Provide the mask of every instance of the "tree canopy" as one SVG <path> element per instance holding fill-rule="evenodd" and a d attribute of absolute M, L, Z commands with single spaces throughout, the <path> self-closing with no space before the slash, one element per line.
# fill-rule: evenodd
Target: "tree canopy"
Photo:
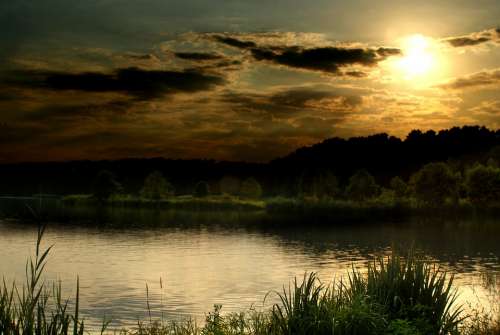
<path fill-rule="evenodd" d="M 172 185 L 167 181 L 159 171 L 154 171 L 146 177 L 143 188 L 141 190 L 141 196 L 146 199 L 155 200 L 159 200 L 163 198 L 166 198 L 174 194 L 174 189 Z"/>

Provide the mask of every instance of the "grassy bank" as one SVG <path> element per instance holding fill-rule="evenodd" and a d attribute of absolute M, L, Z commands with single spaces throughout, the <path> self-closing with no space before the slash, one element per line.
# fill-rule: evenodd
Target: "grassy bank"
<path fill-rule="evenodd" d="M 199 210 L 264 210 L 266 206 L 265 202 L 261 200 L 240 198 L 228 195 L 212 195 L 204 197 L 197 197 L 190 195 L 174 196 L 157 200 L 147 199 L 130 195 L 120 195 L 112 196 L 108 199 L 104 200 L 99 200 L 90 195 L 70 195 L 63 198 L 62 200 L 65 205 L 76 206 L 104 206 L 134 208 L 147 208 L 170 209 Z"/>
<path fill-rule="evenodd" d="M 500 204 L 491 204 L 473 203 L 464 198 L 454 202 L 446 202 L 442 204 L 422 203 L 413 198 L 377 197 L 358 201 L 332 198 L 328 197 L 321 198 L 311 197 L 271 197 L 259 199 L 247 198 L 224 194 L 199 197 L 189 195 L 171 196 L 171 197 L 154 200 L 131 195 L 116 195 L 104 200 L 99 200 L 91 195 L 69 195 L 62 198 L 62 204 L 69 206 L 106 206 L 111 207 L 134 208 L 180 209 L 189 210 L 264 210 L 273 214 L 283 213 L 304 214 L 314 214 L 320 216 L 370 216 L 378 214 L 390 215 L 423 214 L 438 210 L 442 213 L 458 213 L 462 214 L 479 212 L 496 214 L 500 213 Z"/>
<path fill-rule="evenodd" d="M 493 316 L 479 313 L 468 315 L 459 307 L 455 305 L 456 294 L 452 287 L 453 277 L 441 271 L 433 264 L 410 254 L 404 258 L 397 255 L 374 261 L 364 273 L 353 268 L 343 280 L 328 285 L 320 282 L 314 273 L 305 275 L 303 280 L 296 280 L 279 292 L 270 292 L 269 295 L 278 295 L 280 302 L 266 311 L 244 311 L 240 313 L 221 314 L 221 306 L 216 306 L 212 312 L 207 313 L 205 322 L 200 326 L 193 319 L 180 322 L 163 322 L 152 319 L 141 322 L 134 329 L 112 330 L 103 325 L 102 333 L 141 334 L 208 335 L 251 335 L 367 334 L 422 334 L 444 334 L 489 335 L 500 334 L 500 326 Z M 4 284 L 0 288 L 0 334 L 84 334 L 87 330 L 83 319 L 79 312 L 79 286 L 77 281 L 76 297 L 70 302 L 62 298 L 60 286 L 49 287 L 43 280 L 43 272 L 50 249 L 41 249 L 43 229 L 39 229 L 35 256 L 27 263 L 26 280 L 22 287 Z"/>

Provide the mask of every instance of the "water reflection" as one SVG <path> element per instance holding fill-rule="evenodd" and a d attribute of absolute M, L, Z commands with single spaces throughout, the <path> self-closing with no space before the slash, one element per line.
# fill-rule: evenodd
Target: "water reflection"
<path fill-rule="evenodd" d="M 487 283 L 498 279 L 500 268 L 499 223 L 491 220 L 448 222 L 413 220 L 398 222 L 373 223 L 364 225 L 308 226 L 307 222 L 293 225 L 285 224 L 286 218 L 270 217 L 264 213 L 192 213 L 173 211 L 129 210 L 106 210 L 73 209 L 64 212 L 59 223 L 49 224 L 45 244 L 55 244 L 47 269 L 47 280 L 62 280 L 66 294 L 73 295 L 76 275 L 80 276 L 83 310 L 88 324 L 98 325 L 104 315 L 114 318 L 113 326 L 132 324 L 145 317 L 146 295 L 146 282 L 150 289 L 150 303 L 157 316 L 176 318 L 193 315 L 200 318 L 216 304 L 223 304 L 223 311 L 237 311 L 252 306 L 261 307 L 265 294 L 271 290 L 278 290 L 294 276 L 302 276 L 305 271 L 316 271 L 325 282 L 343 274 L 353 265 L 362 268 L 377 255 L 389 253 L 394 248 L 405 250 L 412 246 L 438 262 L 446 269 L 456 274 L 456 283 L 461 292 L 462 300 L 487 304 L 491 295 Z M 17 221 L 2 221 L 0 225 L 0 274 L 10 280 L 23 278 L 25 259 L 33 249 L 36 232 L 34 227 Z"/>

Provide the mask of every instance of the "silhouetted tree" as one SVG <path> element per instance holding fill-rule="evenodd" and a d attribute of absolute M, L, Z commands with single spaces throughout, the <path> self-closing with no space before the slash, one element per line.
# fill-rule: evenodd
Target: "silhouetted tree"
<path fill-rule="evenodd" d="M 376 196 L 379 193 L 380 189 L 372 175 L 365 170 L 359 170 L 349 178 L 349 183 L 346 189 L 346 193 L 349 198 L 359 201 Z"/>
<path fill-rule="evenodd" d="M 209 195 L 210 194 L 210 190 L 209 185 L 208 183 L 204 181 L 201 181 L 196 184 L 194 192 L 194 196 L 199 197 L 205 197 Z"/>
<path fill-rule="evenodd" d="M 241 183 L 240 195 L 247 198 L 260 198 L 262 194 L 262 189 L 260 184 L 256 179 L 252 178 L 247 178 L 249 179 L 244 180 L 242 184 Z"/>
<path fill-rule="evenodd" d="M 483 203 L 496 202 L 500 201 L 500 168 L 492 166 L 484 166 L 479 164 L 466 171 L 465 186 L 467 194 L 471 201 L 478 203 L 484 202 Z"/>
<path fill-rule="evenodd" d="M 231 176 L 225 176 L 220 180 L 219 184 L 220 192 L 223 193 L 233 195 L 238 195 L 240 191 L 241 182 L 238 178 Z"/>
<path fill-rule="evenodd" d="M 146 177 L 143 187 L 140 192 L 142 197 L 146 199 L 157 200 L 171 196 L 174 194 L 174 189 L 172 185 L 167 181 L 159 171 L 154 171 Z"/>
<path fill-rule="evenodd" d="M 338 181 L 335 175 L 333 175 L 330 171 L 320 170 L 316 170 L 314 171 L 305 171 L 299 179 L 298 191 L 299 195 L 304 196 L 312 196 L 320 198 L 325 197 L 335 197 L 340 194 L 340 190 Z"/>
<path fill-rule="evenodd" d="M 398 176 L 395 177 L 390 180 L 390 187 L 393 192 L 394 190 L 394 196 L 397 198 L 402 198 L 408 195 L 408 185 L 404 182 L 402 178 Z"/>
<path fill-rule="evenodd" d="M 411 177 L 410 183 L 413 189 L 416 198 L 425 203 L 439 205 L 444 203 L 447 198 L 455 200 L 457 199 L 459 187 L 459 176 L 452 171 L 446 163 L 440 162 L 436 163 L 430 163 L 421 168 L 420 170 Z"/>
<path fill-rule="evenodd" d="M 115 176 L 110 171 L 104 170 L 99 172 L 93 183 L 93 193 L 94 197 L 101 201 L 108 199 L 111 195 L 122 192 L 122 188 L 121 184 L 117 181 Z"/>

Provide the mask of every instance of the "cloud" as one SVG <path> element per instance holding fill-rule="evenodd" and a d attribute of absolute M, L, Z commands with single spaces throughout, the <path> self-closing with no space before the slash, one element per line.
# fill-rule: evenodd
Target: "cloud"
<path fill-rule="evenodd" d="M 224 44 L 234 47 L 242 49 L 247 49 L 256 48 L 257 46 L 258 45 L 254 42 L 250 41 L 242 41 L 238 39 L 226 36 L 216 35 L 212 37 L 217 41 Z"/>
<path fill-rule="evenodd" d="M 478 72 L 465 76 L 453 79 L 449 81 L 437 86 L 443 89 L 450 90 L 458 90 L 479 88 L 493 86 L 500 84 L 500 67 L 499 69 L 487 70 Z"/>
<path fill-rule="evenodd" d="M 317 71 L 338 75 L 349 75 L 355 77 L 359 77 L 365 75 L 361 72 L 357 71 L 348 71 L 344 74 L 340 69 L 345 67 L 354 66 L 359 66 L 372 67 L 389 57 L 401 54 L 401 50 L 394 48 L 357 48 L 334 46 L 326 46 L 305 48 L 300 46 L 287 46 L 277 45 L 269 46 L 259 45 L 252 41 L 243 41 L 229 36 L 213 35 L 212 37 L 219 42 L 232 47 L 249 51 L 253 59 L 260 61 L 264 61 L 293 68 Z"/>
<path fill-rule="evenodd" d="M 312 113 L 318 114 L 326 113 L 332 118 L 334 114 L 342 118 L 346 115 L 352 112 L 362 104 L 362 92 L 355 89 L 350 89 L 330 87 L 324 87 L 305 86 L 301 87 L 288 87 L 265 93 L 261 93 L 238 91 L 226 91 L 220 98 L 221 102 L 228 104 L 231 109 L 235 111 L 243 118 L 250 116 L 254 118 L 259 115 L 266 120 L 269 116 L 288 119 L 302 113 L 306 113 L 310 115 Z"/>
<path fill-rule="evenodd" d="M 491 29 L 472 33 L 467 35 L 452 37 L 445 38 L 443 41 L 449 44 L 454 47 L 467 47 L 474 46 L 485 43 L 490 42 L 500 41 L 500 35 L 498 32 L 499 27 L 495 29 Z"/>
<path fill-rule="evenodd" d="M 175 52 L 174 55 L 178 58 L 186 60 L 203 61 L 222 60 L 224 57 L 221 55 L 213 53 L 197 52 Z"/>
<path fill-rule="evenodd" d="M 483 124 L 487 124 L 494 127 L 500 127 L 500 101 L 496 100 L 489 100 L 481 102 L 479 105 L 470 109 L 469 111 L 472 117 L 478 122 Z"/>
<path fill-rule="evenodd" d="M 205 73 L 195 70 L 172 71 L 152 70 L 147 70 L 136 68 L 122 68 L 110 73 L 98 72 L 69 73 L 65 72 L 26 70 L 15 71 L 14 78 L 10 80 L 11 84 L 58 91 L 71 90 L 89 92 L 118 92 L 127 94 L 141 100 L 155 98 L 166 95 L 185 92 L 190 93 L 210 90 L 217 86 L 225 84 L 225 79 L 220 76 Z"/>
<path fill-rule="evenodd" d="M 118 117 L 122 118 L 129 113 L 134 104 L 133 101 L 128 100 L 115 100 L 106 102 L 85 104 L 70 103 L 60 104 L 48 104 L 41 108 L 27 114 L 23 117 L 23 121 L 36 122 L 49 122 L 53 124 L 81 124 L 81 122 L 89 121 L 91 120 L 103 122 L 115 122 Z"/>
<path fill-rule="evenodd" d="M 131 53 L 127 53 L 122 55 L 124 58 L 128 58 L 134 60 L 155 60 L 158 58 L 154 55 L 152 54 L 143 54 Z"/>

